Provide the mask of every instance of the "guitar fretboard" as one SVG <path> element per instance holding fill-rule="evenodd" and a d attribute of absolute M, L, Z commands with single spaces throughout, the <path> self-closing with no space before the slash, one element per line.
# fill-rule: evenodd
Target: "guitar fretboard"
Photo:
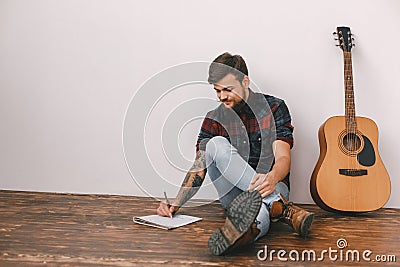
<path fill-rule="evenodd" d="M 351 52 L 344 52 L 344 73 L 345 95 L 345 108 L 346 126 L 346 130 L 351 133 L 356 133 L 357 129 L 355 109 L 354 91 L 353 86 L 352 63 L 352 61 Z"/>

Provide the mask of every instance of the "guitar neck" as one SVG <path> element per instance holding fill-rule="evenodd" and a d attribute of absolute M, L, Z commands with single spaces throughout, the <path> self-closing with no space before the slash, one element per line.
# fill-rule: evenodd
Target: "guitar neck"
<path fill-rule="evenodd" d="M 346 128 L 348 132 L 356 133 L 357 128 L 356 121 L 355 106 L 354 93 L 353 84 L 352 63 L 352 59 L 351 52 L 346 52 L 345 50 L 344 55 L 344 74 L 345 96 L 345 110 L 346 124 Z"/>

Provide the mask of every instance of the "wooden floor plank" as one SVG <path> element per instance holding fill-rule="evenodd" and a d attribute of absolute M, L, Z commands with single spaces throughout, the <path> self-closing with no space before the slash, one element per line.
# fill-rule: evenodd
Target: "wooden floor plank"
<path fill-rule="evenodd" d="M 373 212 L 350 216 L 326 212 L 313 205 L 299 205 L 317 214 L 310 236 L 304 239 L 295 234 L 288 225 L 280 222 L 272 224 L 269 233 L 254 244 L 238 251 L 234 254 L 220 257 L 211 255 L 207 247 L 208 238 L 217 228 L 222 226 L 225 220 L 224 211 L 217 202 L 194 208 L 182 208 L 180 212 L 195 216 L 202 217 L 202 221 L 176 229 L 168 231 L 132 223 L 132 216 L 153 215 L 159 203 L 151 198 L 120 196 L 58 194 L 10 191 L 2 190 L 0 194 L 0 266 L 7 266 L 50 266 L 162 266 L 264 266 L 272 264 L 270 258 L 264 261 L 258 260 L 257 253 L 267 248 L 267 252 L 285 250 L 287 262 L 279 260 L 275 252 L 272 263 L 278 266 L 292 265 L 307 266 L 320 264 L 342 266 L 360 266 L 378 262 L 359 261 L 359 262 L 340 260 L 340 250 L 344 254 L 349 250 L 372 251 L 371 260 L 377 255 L 396 255 L 396 262 L 386 262 L 387 265 L 398 265 L 399 257 L 400 240 L 397 236 L 400 223 L 400 209 L 383 209 Z M 290 260 L 288 254 L 293 250 L 297 250 L 300 254 L 305 250 L 314 250 L 318 258 L 322 250 L 330 249 L 337 249 L 338 260 L 332 262 L 326 254 L 322 262 L 317 260 L 295 261 Z M 336 243 L 339 238 L 344 238 L 347 242 L 347 248 L 339 249 Z"/>

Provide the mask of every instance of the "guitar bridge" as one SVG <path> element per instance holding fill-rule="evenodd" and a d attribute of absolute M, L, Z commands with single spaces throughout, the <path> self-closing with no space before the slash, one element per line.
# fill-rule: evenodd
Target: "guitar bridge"
<path fill-rule="evenodd" d="M 339 169 L 339 174 L 347 176 L 361 176 L 366 175 L 368 174 L 367 170 L 363 169 Z"/>

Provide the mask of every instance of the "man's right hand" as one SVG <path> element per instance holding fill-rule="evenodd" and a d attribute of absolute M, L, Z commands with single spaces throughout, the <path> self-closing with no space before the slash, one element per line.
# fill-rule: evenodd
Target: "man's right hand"
<path fill-rule="evenodd" d="M 169 205 L 164 202 L 160 202 L 160 204 L 157 210 L 157 213 L 159 216 L 172 217 L 172 215 L 176 213 L 179 209 L 179 206 L 175 206 L 173 202 L 172 205 Z"/>

